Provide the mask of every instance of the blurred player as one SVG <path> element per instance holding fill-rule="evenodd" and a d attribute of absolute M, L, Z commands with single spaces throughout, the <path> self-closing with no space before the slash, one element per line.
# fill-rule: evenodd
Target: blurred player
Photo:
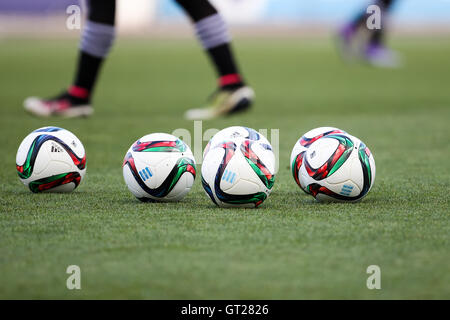
<path fill-rule="evenodd" d="M 383 67 L 396 67 L 400 65 L 400 59 L 397 53 L 386 47 L 384 38 L 386 29 L 385 21 L 389 11 L 396 0 L 376 0 L 373 4 L 378 5 L 381 10 L 381 29 L 368 30 L 366 23 L 371 13 L 367 13 L 366 9 L 361 12 L 349 23 L 341 29 L 338 36 L 339 44 L 339 48 L 344 59 L 349 60 L 357 58 L 361 59 L 374 66 Z"/>
<path fill-rule="evenodd" d="M 115 36 L 115 13 L 116 7 L 115 0 L 87 0 L 88 18 L 83 30 L 79 47 L 79 55 L 77 69 L 73 84 L 61 94 L 51 99 L 43 99 L 35 97 L 27 98 L 24 103 L 25 109 L 34 115 L 44 117 L 55 116 L 70 117 L 89 116 L 94 112 L 91 103 L 94 87 L 103 62 L 106 58 L 112 46 Z M 208 119 L 244 110 L 249 108 L 254 98 L 254 92 L 250 87 L 246 86 L 239 71 L 232 53 L 228 31 L 225 21 L 208 0 L 176 0 L 192 20 L 198 39 L 211 59 L 218 75 L 218 89 L 211 97 L 208 104 L 205 108 L 188 110 L 185 115 L 187 119 Z"/>

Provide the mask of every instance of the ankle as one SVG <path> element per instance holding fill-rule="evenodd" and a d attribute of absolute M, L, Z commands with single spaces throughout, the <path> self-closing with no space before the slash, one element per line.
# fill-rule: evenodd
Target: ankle
<path fill-rule="evenodd" d="M 218 81 L 219 83 L 219 88 L 222 90 L 233 90 L 244 86 L 245 85 L 240 75 L 236 73 L 234 74 L 229 74 L 221 76 Z"/>
<path fill-rule="evenodd" d="M 73 85 L 69 87 L 67 91 L 68 95 L 76 99 L 80 100 L 89 101 L 90 95 L 90 93 L 88 89 L 79 86 Z"/>

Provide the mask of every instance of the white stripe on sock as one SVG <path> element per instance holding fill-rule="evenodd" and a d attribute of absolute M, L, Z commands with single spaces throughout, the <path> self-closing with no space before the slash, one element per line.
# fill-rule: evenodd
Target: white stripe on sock
<path fill-rule="evenodd" d="M 97 57 L 104 57 L 108 54 L 111 47 L 113 43 L 115 36 L 115 27 L 111 25 L 98 23 L 91 21 L 87 21 L 83 31 L 80 43 L 80 48 L 82 51 Z"/>
<path fill-rule="evenodd" d="M 231 38 L 228 32 L 228 29 L 224 20 L 219 14 L 215 14 L 198 21 L 195 25 L 197 36 L 205 49 L 213 48 L 231 41 Z"/>

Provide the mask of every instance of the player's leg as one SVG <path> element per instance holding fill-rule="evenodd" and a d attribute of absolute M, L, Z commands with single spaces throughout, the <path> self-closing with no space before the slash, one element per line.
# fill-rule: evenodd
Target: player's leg
<path fill-rule="evenodd" d="M 254 97 L 254 93 L 252 89 L 245 85 L 242 77 L 238 69 L 231 47 L 230 38 L 226 24 L 223 18 L 211 4 L 208 0 L 175 0 L 189 16 L 193 22 L 197 37 L 213 63 L 218 75 L 218 90 L 213 96 L 207 107 L 202 109 L 191 109 L 186 113 L 186 117 L 190 119 L 207 119 L 222 115 L 244 110 L 250 106 Z"/>
<path fill-rule="evenodd" d="M 88 0 L 86 3 L 88 7 L 88 18 L 83 29 L 79 47 L 79 54 L 75 77 L 72 85 L 60 95 L 50 99 L 42 99 L 34 97 L 26 99 L 24 105 L 26 110 L 38 116 L 46 117 L 56 115 L 67 117 L 87 116 L 93 113 L 93 109 L 90 104 L 93 92 L 103 61 L 107 56 L 114 40 L 115 34 L 115 0 Z"/>
<path fill-rule="evenodd" d="M 375 66 L 386 67 L 397 67 L 400 63 L 400 59 L 397 53 L 387 47 L 385 43 L 385 34 L 387 26 L 385 22 L 388 14 L 395 0 L 380 0 L 378 4 L 381 10 L 381 29 L 375 29 L 370 31 L 368 40 L 363 52 L 365 60 Z"/>
<path fill-rule="evenodd" d="M 352 19 L 349 23 L 344 26 L 341 31 L 347 39 L 351 39 L 360 28 L 366 28 L 366 24 L 369 17 L 370 17 L 371 13 L 367 13 L 366 8 L 356 15 L 354 19 Z M 392 5 L 395 0 L 377 0 L 373 4 L 378 5 L 381 11 L 382 22 L 384 22 L 384 17 L 388 12 Z M 384 32 L 384 23 L 382 27 L 383 28 L 373 30 L 371 37 L 382 39 L 380 37 Z"/>
<path fill-rule="evenodd" d="M 381 29 L 368 30 L 366 23 L 371 13 L 367 13 L 365 9 L 357 15 L 354 19 L 347 24 L 341 29 L 339 34 L 340 48 L 343 54 L 344 58 L 352 58 L 355 56 L 361 57 L 368 62 L 376 66 L 393 67 L 399 65 L 399 59 L 397 55 L 386 47 L 384 41 L 384 36 L 387 28 L 385 21 L 395 0 L 379 0 L 374 2 L 381 10 Z M 361 44 L 361 31 L 363 31 L 367 34 Z"/>

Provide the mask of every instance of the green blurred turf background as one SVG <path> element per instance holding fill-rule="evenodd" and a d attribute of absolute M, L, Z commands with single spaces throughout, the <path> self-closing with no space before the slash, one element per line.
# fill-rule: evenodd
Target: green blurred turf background
<path fill-rule="evenodd" d="M 269 299 L 342 298 L 347 299 L 450 298 L 449 160 L 450 156 L 450 78 L 449 74 L 450 38 L 437 38 L 398 38 L 392 43 L 405 57 L 406 67 L 396 70 L 381 70 L 359 65 L 348 66 L 340 62 L 329 39 L 237 39 L 235 46 L 244 75 L 257 92 L 255 108 L 247 114 L 203 123 L 203 130 L 241 124 L 254 128 L 280 129 L 280 168 L 272 194 L 258 210 L 229 210 L 216 208 L 204 193 L 198 175 L 191 193 L 180 203 L 158 204 L 141 203 L 132 197 L 123 182 L 121 166 L 125 152 L 136 139 L 150 132 L 171 132 L 179 127 L 193 131 L 193 123 L 182 119 L 185 110 L 202 104 L 215 87 L 215 76 L 202 51 L 194 41 L 150 39 L 119 40 L 104 67 L 94 100 L 96 114 L 88 120 L 35 119 L 24 112 L 21 103 L 29 95 L 52 96 L 68 85 L 72 79 L 77 44 L 75 40 L 2 39 L 0 53 L 0 206 L 0 298 L 34 298 Z M 288 168 L 291 149 L 301 134 L 312 128 L 326 125 L 339 127 L 361 138 L 371 149 L 376 159 L 377 173 L 374 188 L 360 204 L 318 204 L 297 187 Z M 59 126 L 75 132 L 87 149 L 87 176 L 73 194 L 31 194 L 20 182 L 15 171 L 15 153 L 22 139 L 32 130 L 47 125 Z M 66 267 L 73 264 L 81 266 L 82 290 L 69 291 L 66 287 Z M 382 290 L 368 290 L 366 268 L 373 264 L 381 266 Z"/>

